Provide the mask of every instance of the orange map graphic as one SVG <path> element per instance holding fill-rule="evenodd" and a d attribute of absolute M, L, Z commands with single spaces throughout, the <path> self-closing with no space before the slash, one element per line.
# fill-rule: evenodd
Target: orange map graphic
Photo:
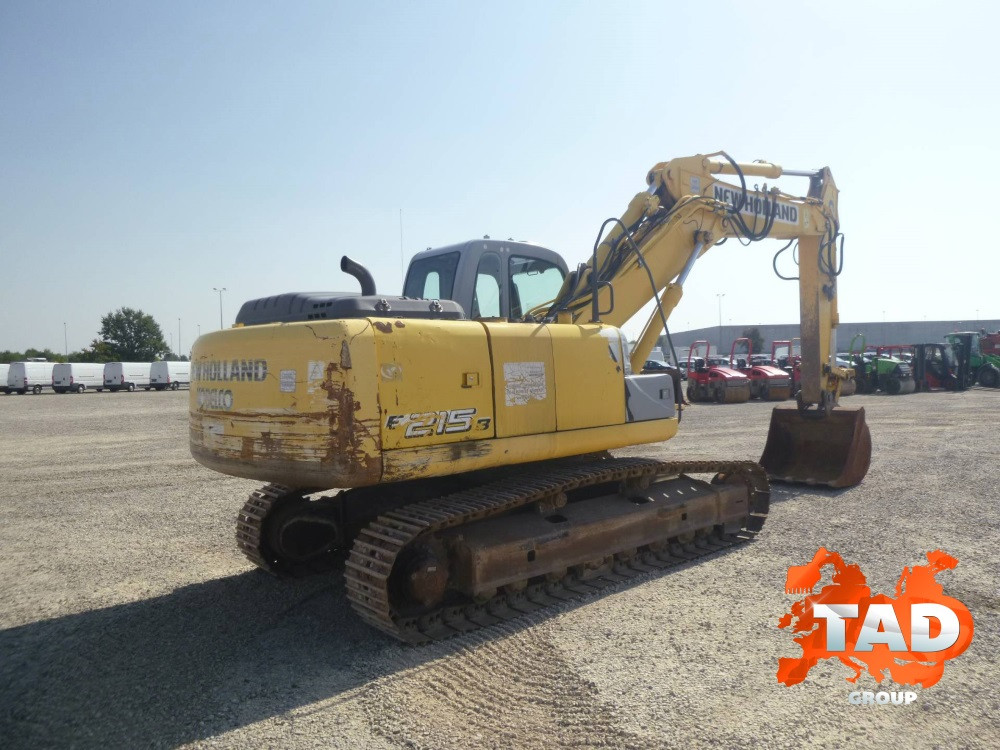
<path fill-rule="evenodd" d="M 973 636 L 973 623 L 970 611 L 958 600 L 944 595 L 942 585 L 935 580 L 938 572 L 955 569 L 959 560 L 939 550 L 925 554 L 929 564 L 905 568 L 897 583 L 894 598 L 880 594 L 873 596 L 859 565 L 845 563 L 840 554 L 820 548 L 809 564 L 790 567 L 786 579 L 786 594 L 808 594 L 792 606 L 791 611 L 781 618 L 778 627 L 802 634 L 793 639 L 802 647 L 801 658 L 779 658 L 777 680 L 789 686 L 803 682 L 812 667 L 821 660 L 836 658 L 855 672 L 847 680 L 855 683 L 866 668 L 877 683 L 889 678 L 901 684 L 931 687 L 941 678 L 946 661 L 957 656 L 967 648 Z M 937 652 L 890 651 L 886 644 L 876 643 L 870 651 L 854 651 L 869 604 L 892 604 L 904 637 L 911 632 L 911 604 L 936 603 L 951 608 L 958 617 L 959 633 L 957 640 L 948 648 Z M 842 651 L 827 651 L 826 623 L 822 618 L 814 617 L 813 607 L 818 604 L 858 604 L 859 617 L 843 620 L 846 627 L 846 649 Z M 834 568 L 832 583 L 823 587 L 817 595 L 811 593 L 822 577 L 822 569 L 828 565 Z"/>

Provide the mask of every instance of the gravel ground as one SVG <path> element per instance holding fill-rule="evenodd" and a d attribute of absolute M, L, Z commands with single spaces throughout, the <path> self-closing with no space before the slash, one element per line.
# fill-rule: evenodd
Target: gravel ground
<path fill-rule="evenodd" d="M 850 397 L 849 405 L 865 406 L 875 445 L 871 471 L 862 486 L 843 491 L 776 487 L 766 528 L 754 542 L 549 612 L 427 647 L 405 647 L 360 624 L 346 606 L 340 576 L 287 583 L 252 570 L 234 548 L 234 515 L 255 483 L 217 475 L 194 463 L 187 451 L 186 392 L 0 397 L 0 544 L 7 573 L 0 585 L 0 740 L 4 747 L 333 747 L 344 748 L 607 747 L 995 747 L 1000 724 L 996 656 L 999 651 L 996 538 L 1000 537 L 996 415 L 1000 392 L 975 390 L 966 393 Z M 903 566 L 924 562 L 923 553 L 940 547 L 960 559 L 959 568 L 938 576 L 947 593 L 966 603 L 975 618 L 976 634 L 969 650 L 947 666 L 942 680 L 906 706 L 849 706 L 848 691 L 880 689 L 866 674 L 854 688 L 841 664 L 821 663 L 803 684 L 788 688 L 776 682 L 777 658 L 798 655 L 798 648 L 776 622 L 794 600 L 782 592 L 787 566 L 807 562 L 822 544 L 861 565 L 873 590 L 891 593 Z M 691 407 L 675 441 L 630 452 L 669 458 L 757 459 L 763 447 L 769 410 L 766 404 Z"/>

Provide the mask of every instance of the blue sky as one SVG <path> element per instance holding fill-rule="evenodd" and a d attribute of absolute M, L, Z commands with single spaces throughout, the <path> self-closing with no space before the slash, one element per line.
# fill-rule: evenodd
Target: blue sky
<path fill-rule="evenodd" d="M 969 231 L 994 217 L 992 174 L 998 168 L 996 7 L 961 2 L 809 3 L 474 3 L 50 2 L 7 0 L 0 5 L 0 349 L 63 348 L 63 322 L 73 350 L 95 338 L 102 314 L 122 306 L 139 307 L 153 316 L 187 350 L 198 331 L 218 327 L 218 297 L 211 288 L 223 286 L 227 326 L 244 300 L 285 291 L 354 290 L 357 284 L 338 270 L 343 252 L 371 267 L 381 292 L 398 293 L 401 284 L 399 211 L 403 211 L 404 254 L 487 234 L 535 241 L 561 252 L 572 268 L 588 254 L 602 219 L 620 214 L 654 162 L 723 148 L 739 160 L 768 159 L 791 169 L 830 165 L 839 186 L 847 256 L 840 286 L 842 320 L 968 319 L 1000 317 L 998 243 Z M 720 292 L 725 323 L 787 323 L 798 317 L 796 288 L 773 277 L 769 242 L 745 248 L 728 242 L 697 264 L 670 327 L 675 330 L 716 324 Z"/>

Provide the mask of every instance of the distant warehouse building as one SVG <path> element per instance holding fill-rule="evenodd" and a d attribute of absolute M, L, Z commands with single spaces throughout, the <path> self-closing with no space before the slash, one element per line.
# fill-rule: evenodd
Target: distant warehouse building
<path fill-rule="evenodd" d="M 837 347 L 839 351 L 848 351 L 853 335 L 863 333 L 867 345 L 928 343 L 943 341 L 944 335 L 949 332 L 985 329 L 990 332 L 1000 331 L 1000 319 L 976 321 L 963 320 L 937 321 L 882 322 L 842 323 L 837 330 Z M 709 340 L 714 352 L 719 346 L 721 329 L 721 352 L 728 356 L 732 342 L 746 329 L 756 327 L 765 341 L 766 353 L 770 353 L 771 343 L 776 340 L 785 340 L 799 337 L 799 324 L 739 324 L 732 325 L 714 326 L 686 331 L 671 331 L 671 337 L 679 359 L 685 360 L 691 344 L 698 340 Z M 669 351 L 664 337 L 660 337 L 664 351 Z"/>

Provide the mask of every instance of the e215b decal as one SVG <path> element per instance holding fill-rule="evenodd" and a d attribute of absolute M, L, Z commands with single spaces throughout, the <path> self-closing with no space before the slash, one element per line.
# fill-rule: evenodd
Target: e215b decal
<path fill-rule="evenodd" d="M 486 417 L 476 418 L 477 409 L 473 408 L 458 409 L 400 415 L 389 415 L 386 419 L 386 429 L 394 429 L 405 427 L 405 438 L 419 438 L 428 436 L 469 432 L 474 428 L 478 431 L 487 431 L 490 427 L 492 418 Z"/>

